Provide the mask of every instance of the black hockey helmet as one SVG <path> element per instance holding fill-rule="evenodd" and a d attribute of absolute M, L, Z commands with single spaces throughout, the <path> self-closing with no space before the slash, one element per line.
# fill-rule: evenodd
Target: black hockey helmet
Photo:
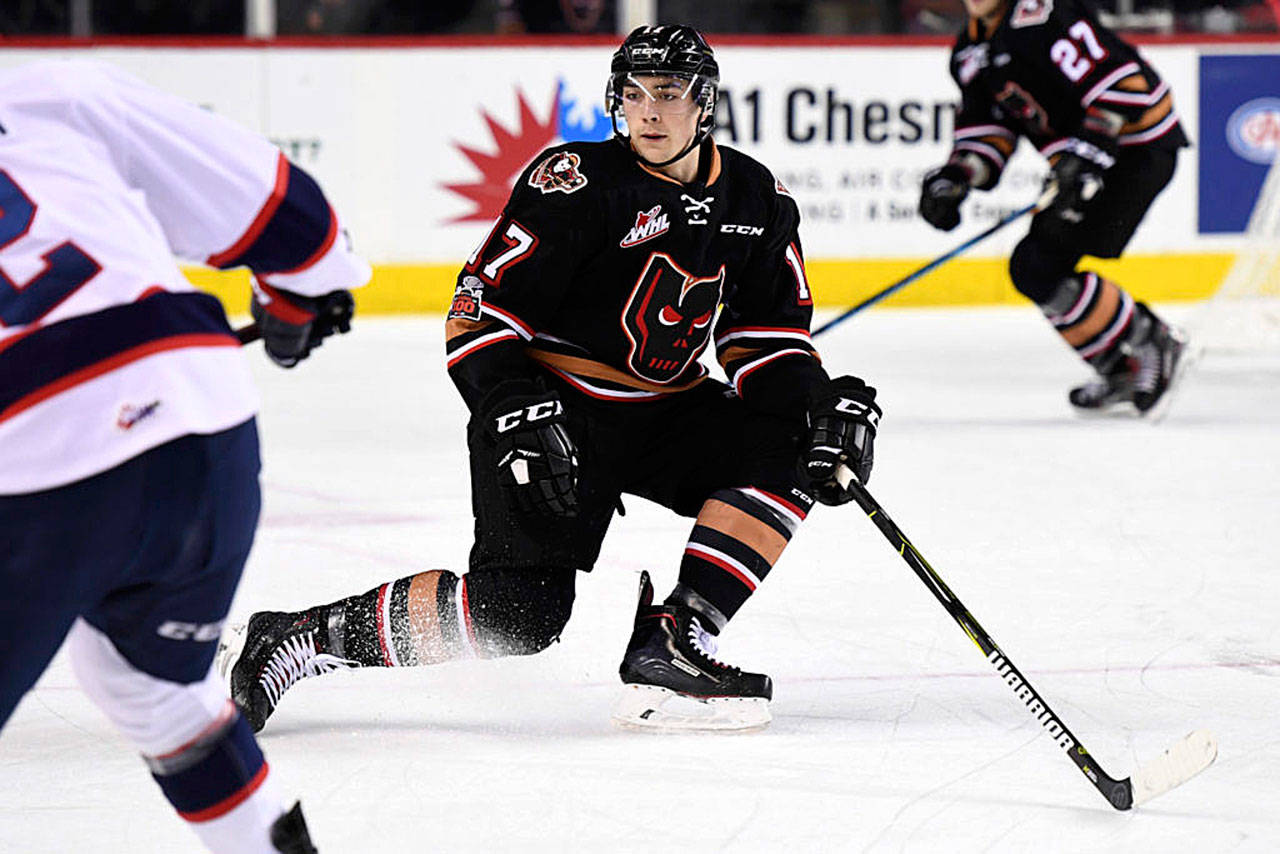
<path fill-rule="evenodd" d="M 619 119 L 622 114 L 622 88 L 628 78 L 637 75 L 658 75 L 675 77 L 689 82 L 691 96 L 701 109 L 697 130 L 691 142 L 675 157 L 661 163 L 648 163 L 658 168 L 679 160 L 708 137 L 714 127 L 714 111 L 718 95 L 719 69 L 711 48 L 699 31 L 687 25 L 640 26 L 630 33 L 613 55 L 609 80 L 606 89 L 606 101 L 616 138 L 626 138 L 619 129 Z"/>

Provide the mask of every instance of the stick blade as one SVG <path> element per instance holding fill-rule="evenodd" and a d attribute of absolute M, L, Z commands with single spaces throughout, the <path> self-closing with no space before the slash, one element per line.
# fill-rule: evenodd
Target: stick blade
<path fill-rule="evenodd" d="M 1163 754 L 1139 768 L 1130 779 L 1133 795 L 1133 806 L 1139 806 L 1185 782 L 1208 767 L 1216 758 L 1218 750 L 1216 739 L 1207 729 L 1201 729 L 1191 733 L 1173 745 Z"/>

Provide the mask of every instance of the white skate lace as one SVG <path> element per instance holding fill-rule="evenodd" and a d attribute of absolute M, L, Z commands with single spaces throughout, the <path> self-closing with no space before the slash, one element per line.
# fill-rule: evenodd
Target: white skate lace
<path fill-rule="evenodd" d="M 1135 353 L 1139 366 L 1134 382 L 1135 390 L 1142 392 L 1151 392 L 1155 390 L 1162 372 L 1162 365 L 1163 361 L 1161 349 L 1156 344 L 1147 344 L 1138 349 Z"/>
<path fill-rule="evenodd" d="M 718 647 L 717 643 L 713 635 L 703 629 L 696 618 L 690 619 L 689 638 L 692 643 L 707 660 L 714 665 L 721 668 L 729 669 L 729 666 L 721 662 L 714 657 Z"/>
<path fill-rule="evenodd" d="M 287 689 L 302 679 L 356 666 L 355 662 L 317 651 L 314 631 L 287 637 L 267 662 L 259 678 L 259 683 L 266 693 L 273 708 Z"/>

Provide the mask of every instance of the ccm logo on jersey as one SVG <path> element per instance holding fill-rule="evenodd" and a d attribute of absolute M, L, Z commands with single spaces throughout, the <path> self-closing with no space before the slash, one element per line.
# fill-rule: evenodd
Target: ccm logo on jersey
<path fill-rule="evenodd" d="M 873 427 L 878 427 L 879 413 L 862 403 L 848 398 L 841 398 L 835 409 L 840 412 L 861 417 Z"/>
<path fill-rule="evenodd" d="M 120 430 L 125 431 L 132 429 L 138 423 L 154 414 L 161 405 L 161 401 L 157 400 L 142 406 L 137 406 L 126 404 L 122 406 L 117 417 L 116 425 Z"/>
<path fill-rule="evenodd" d="M 661 205 L 656 205 L 651 209 L 637 213 L 635 224 L 620 242 L 621 248 L 629 248 L 654 238 L 668 231 L 670 227 L 669 216 L 661 211 Z"/>
<path fill-rule="evenodd" d="M 563 413 L 562 403 L 558 400 L 544 401 L 498 416 L 495 420 L 496 429 L 499 434 L 504 433 L 516 428 L 525 423 L 532 423 L 559 415 Z"/>
<path fill-rule="evenodd" d="M 763 227 L 752 226 L 748 225 L 728 224 L 721 224 L 720 232 L 724 234 L 734 234 L 750 236 L 758 236 L 763 235 L 764 231 Z"/>
<path fill-rule="evenodd" d="M 216 641 L 221 633 L 223 621 L 203 624 L 175 621 L 166 621 L 156 628 L 156 633 L 163 637 L 173 640 L 184 641 L 207 642 Z"/>

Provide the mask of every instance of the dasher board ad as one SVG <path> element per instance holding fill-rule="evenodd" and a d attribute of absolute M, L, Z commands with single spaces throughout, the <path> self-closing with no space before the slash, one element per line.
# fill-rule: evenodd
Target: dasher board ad
<path fill-rule="evenodd" d="M 229 49 L 117 48 L 0 51 L 0 65 L 77 54 L 115 63 L 153 83 L 237 119 L 275 140 L 290 157 L 315 174 L 344 212 L 362 252 L 378 263 L 451 263 L 467 256 L 497 213 L 518 173 L 539 150 L 563 141 L 608 139 L 613 129 L 603 103 L 610 48 L 557 46 L 508 48 L 250 48 Z M 949 50 L 939 46 L 903 48 L 730 46 L 719 49 L 722 83 L 715 139 L 760 159 L 789 188 L 801 206 L 806 255 L 814 260 L 930 256 L 946 247 L 915 212 L 921 174 L 948 156 L 957 91 L 947 72 Z M 1131 247 L 1132 251 L 1187 250 L 1196 237 L 1196 168 L 1190 151 L 1173 182 L 1156 203 Z M 966 227 L 976 230 L 1035 199 L 1046 171 L 1044 160 L 1023 143 L 993 193 L 974 192 L 964 210 Z M 1172 86 L 1184 125 L 1193 136 L 1198 124 L 1197 48 L 1189 46 L 1145 48 L 1144 52 Z M 1017 238 L 1012 232 L 983 244 L 983 254 L 1007 253 Z"/>

